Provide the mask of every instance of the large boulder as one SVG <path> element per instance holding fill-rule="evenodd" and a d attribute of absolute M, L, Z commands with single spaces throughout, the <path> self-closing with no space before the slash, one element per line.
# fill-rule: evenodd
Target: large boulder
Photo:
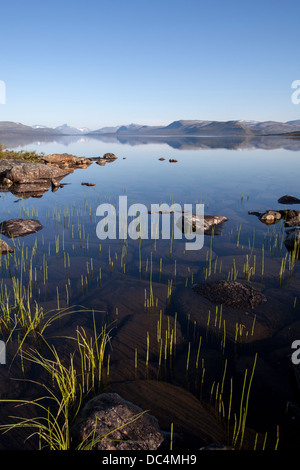
<path fill-rule="evenodd" d="M 44 228 L 38 220 L 30 219 L 11 219 L 6 221 L 5 221 L 0 224 L 0 233 L 10 238 L 24 237 L 30 234 L 35 233 Z"/>
<path fill-rule="evenodd" d="M 78 444 L 91 439 L 93 435 L 95 442 L 94 450 L 157 450 L 164 440 L 163 434 L 160 431 L 157 419 L 129 401 L 125 400 L 116 393 L 104 393 L 95 397 L 89 401 L 82 410 L 77 419 L 72 430 L 72 439 Z"/>
<path fill-rule="evenodd" d="M 33 183 L 38 186 L 39 184 L 43 185 L 47 182 L 50 188 L 51 183 L 51 179 L 61 179 L 70 173 L 68 170 L 59 168 L 58 166 L 48 166 L 42 163 L 10 159 L 2 159 L 0 162 L 0 184 L 2 184 L 9 187 L 15 184 L 26 184 Z"/>

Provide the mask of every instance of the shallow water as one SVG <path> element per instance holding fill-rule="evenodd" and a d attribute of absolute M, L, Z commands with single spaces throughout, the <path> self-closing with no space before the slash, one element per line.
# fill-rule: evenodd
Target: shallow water
<path fill-rule="evenodd" d="M 8 289 L 14 275 L 27 286 L 30 281 L 30 258 L 33 277 L 32 286 L 33 298 L 47 309 L 77 305 L 97 311 L 98 324 L 112 324 L 109 375 L 106 386 L 110 390 L 121 390 L 126 398 L 136 399 L 142 407 L 151 405 L 151 390 L 154 389 L 152 407 L 165 427 L 168 421 L 187 433 L 187 426 L 178 406 L 176 413 L 169 409 L 158 409 L 154 381 L 180 387 L 180 393 L 192 394 L 201 403 L 210 403 L 216 413 L 214 384 L 221 383 L 226 361 L 227 372 L 224 394 L 229 393 L 231 375 L 235 386 L 233 402 L 238 414 L 243 379 L 246 368 L 250 376 L 256 352 L 257 358 L 250 398 L 247 424 L 254 432 L 268 433 L 270 448 L 275 445 L 278 425 L 280 430 L 280 442 L 283 447 L 293 447 L 296 441 L 293 421 L 286 411 L 288 401 L 298 405 L 299 395 L 290 358 L 292 341 L 300 339 L 299 304 L 299 260 L 292 260 L 284 245 L 284 229 L 282 221 L 268 227 L 247 211 L 263 211 L 290 208 L 276 202 L 284 193 L 299 196 L 299 151 L 280 148 L 264 149 L 253 146 L 230 149 L 218 144 L 217 148 L 181 145 L 169 139 L 143 143 L 134 139 L 125 143 L 83 138 L 65 138 L 61 142 L 29 143 L 22 148 L 47 153 L 71 153 L 79 156 L 96 157 L 108 152 L 116 153 L 117 160 L 102 167 L 94 163 L 88 169 L 78 169 L 61 181 L 68 184 L 54 193 L 49 190 L 40 198 L 21 199 L 10 193 L 0 193 L 1 221 L 17 217 L 36 217 L 44 227 L 36 234 L 15 240 L 15 254 L 1 258 L 1 276 Z M 149 206 L 155 203 L 204 204 L 205 214 L 220 215 L 228 218 L 219 236 L 204 236 L 204 247 L 197 251 L 185 251 L 185 240 L 122 240 L 98 240 L 96 233 L 97 222 L 96 209 L 102 203 L 118 204 L 118 198 L 127 195 L 128 204 L 139 203 Z M 251 311 L 220 310 L 195 294 L 191 288 L 193 284 L 218 279 L 233 279 L 251 284 L 266 296 L 267 302 Z M 162 332 L 168 336 L 177 324 L 176 355 L 168 353 L 164 366 L 159 366 L 157 330 L 162 317 Z M 90 329 L 92 323 L 86 313 L 79 313 L 51 327 L 51 335 L 68 335 L 76 323 Z M 138 392 L 140 380 L 150 382 L 147 398 Z M 1 383 L 1 394 L 8 397 L 11 390 L 3 376 Z M 198 435 L 193 422 L 192 437 L 197 440 Z M 82 181 L 94 183 L 93 187 L 81 186 Z M 254 438 L 250 432 L 249 447 L 253 448 Z M 281 263 L 285 263 L 285 270 L 280 278 Z M 135 351 L 138 355 L 138 364 L 135 368 Z M 57 347 L 63 349 L 68 347 L 57 342 Z M 30 257 L 36 242 L 36 254 Z M 176 159 L 178 163 L 169 163 L 169 158 Z M 199 338 L 203 341 L 198 355 Z M 147 351 L 147 337 L 151 340 Z"/>

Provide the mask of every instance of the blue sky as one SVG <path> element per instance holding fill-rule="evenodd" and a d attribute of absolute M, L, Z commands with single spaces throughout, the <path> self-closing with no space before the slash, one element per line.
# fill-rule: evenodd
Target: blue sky
<path fill-rule="evenodd" d="M 0 104 L 0 120 L 18 121 L 28 125 L 39 124 L 55 126 L 65 123 L 76 126 L 86 126 L 94 129 L 107 125 L 128 124 L 132 122 L 144 124 L 165 124 L 178 119 L 228 120 L 233 119 L 274 120 L 286 121 L 300 118 L 300 106 L 291 103 L 292 82 L 300 78 L 299 44 L 300 34 L 300 4 L 298 0 L 223 1 L 181 0 L 71 0 L 50 1 L 17 0 L 3 3 L 0 8 L 1 21 L 0 38 L 1 42 L 0 79 L 6 83 L 6 104 Z"/>

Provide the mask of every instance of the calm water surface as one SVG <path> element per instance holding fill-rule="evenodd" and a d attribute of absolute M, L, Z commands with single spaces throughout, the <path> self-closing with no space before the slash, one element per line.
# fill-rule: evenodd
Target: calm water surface
<path fill-rule="evenodd" d="M 293 260 L 284 245 L 285 229 L 282 221 L 275 225 L 266 226 L 247 212 L 294 208 L 299 206 L 283 206 L 276 201 L 284 194 L 299 196 L 299 151 L 280 149 L 264 150 L 255 148 L 246 150 L 217 148 L 175 148 L 164 142 L 125 144 L 83 138 L 73 141 L 26 144 L 23 148 L 46 153 L 71 153 L 79 156 L 96 157 L 112 151 L 119 159 L 102 167 L 94 163 L 87 169 L 79 169 L 62 180 L 67 185 L 55 192 L 48 191 L 40 198 L 21 199 L 10 193 L 0 193 L 1 220 L 19 217 L 37 218 L 44 228 L 34 235 L 15 240 L 16 249 L 10 263 L 1 258 L 2 283 L 10 287 L 12 278 L 21 276 L 25 286 L 32 282 L 33 297 L 47 310 L 77 305 L 97 311 L 99 323 L 112 325 L 109 354 L 110 366 L 106 389 L 119 391 L 142 406 L 151 403 L 153 382 L 171 384 L 211 405 L 216 413 L 217 402 L 216 387 L 221 384 L 225 365 L 224 400 L 226 411 L 230 392 L 230 377 L 234 384 L 233 405 L 238 416 L 244 373 L 247 368 L 249 378 L 256 356 L 257 361 L 251 390 L 247 423 L 250 430 L 249 445 L 252 449 L 256 432 L 260 433 L 260 446 L 267 431 L 270 447 L 274 446 L 279 428 L 281 446 L 294 448 L 296 437 L 293 416 L 289 415 L 289 403 L 299 404 L 299 394 L 290 358 L 292 341 L 300 338 L 299 303 L 299 260 Z M 228 218 L 219 236 L 206 236 L 203 250 L 185 252 L 184 240 L 135 240 L 99 240 L 96 235 L 96 209 L 99 204 L 107 202 L 117 205 L 119 196 L 128 196 L 128 205 L 136 202 L 149 206 L 153 203 L 205 204 L 205 214 L 220 215 Z M 229 279 L 251 284 L 266 296 L 267 302 L 251 311 L 216 310 L 216 306 L 205 303 L 190 289 L 194 283 Z M 157 329 L 161 318 L 168 335 L 176 318 L 177 334 L 176 354 L 160 368 Z M 52 329 L 51 335 L 68 335 L 75 323 L 91 327 L 87 314 L 79 314 Z M 185 430 L 182 415 L 174 416 L 171 409 L 165 408 L 160 417 L 165 426 L 171 422 Z M 128 385 L 140 380 L 149 382 L 148 402 Z M 2 394 L 8 397 L 12 389 L 3 378 L 1 384 Z M 30 279 L 29 261 L 35 243 L 37 248 L 31 267 L 34 280 Z M 93 187 L 81 186 L 82 181 L 94 183 Z M 147 337 L 150 338 L 150 356 L 147 350 Z M 177 163 L 169 163 L 169 158 L 177 159 Z M 199 338 L 203 345 L 199 353 Z M 197 430 L 190 433 L 197 438 Z M 139 361 L 135 367 L 136 353 Z"/>

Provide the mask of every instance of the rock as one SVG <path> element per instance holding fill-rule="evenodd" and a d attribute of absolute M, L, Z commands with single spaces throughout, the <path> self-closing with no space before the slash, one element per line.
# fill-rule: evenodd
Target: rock
<path fill-rule="evenodd" d="M 162 443 L 164 439 L 163 435 L 160 430 L 157 419 L 129 401 L 125 400 L 116 393 L 103 393 L 90 400 L 81 411 L 71 431 L 73 441 L 77 442 L 81 442 L 93 435 L 95 439 L 104 436 L 95 446 L 95 450 L 157 450 Z"/>
<path fill-rule="evenodd" d="M 283 219 L 288 220 L 292 218 L 296 217 L 300 215 L 300 211 L 298 210 L 290 209 L 286 209 L 288 210 L 280 210 L 278 211 L 281 215 Z"/>
<path fill-rule="evenodd" d="M 103 166 L 107 163 L 109 163 L 115 161 L 117 158 L 115 154 L 111 153 L 106 153 L 102 156 L 104 157 L 98 157 L 94 160 L 96 160 L 96 164 Z"/>
<path fill-rule="evenodd" d="M 158 159 L 160 160 L 158 161 L 164 161 L 166 159 L 162 157 Z"/>
<path fill-rule="evenodd" d="M 228 221 L 227 217 L 221 216 L 204 215 L 203 225 L 200 217 L 196 214 L 186 214 L 180 218 L 177 223 L 178 228 L 184 233 L 190 233 L 194 232 L 203 228 L 205 234 L 210 234 L 214 231 L 216 226 L 219 226 L 219 230 L 215 232 L 216 235 L 219 234 L 224 222 Z"/>
<path fill-rule="evenodd" d="M 107 161 L 113 161 L 117 159 L 116 155 L 112 153 L 106 153 L 103 155 L 103 159 Z"/>
<path fill-rule="evenodd" d="M 263 214 L 261 212 L 253 211 L 248 211 L 249 216 L 250 215 L 254 215 L 258 217 L 259 217 Z"/>
<path fill-rule="evenodd" d="M 174 159 L 169 159 L 169 162 L 172 163 L 178 162 L 178 160 Z"/>
<path fill-rule="evenodd" d="M 0 239 L 0 254 L 5 254 L 14 252 L 14 250 L 4 241 Z"/>
<path fill-rule="evenodd" d="M 248 214 L 258 216 L 259 220 L 267 225 L 276 224 L 282 219 L 286 220 L 284 226 L 289 227 L 296 226 L 300 224 L 300 210 L 287 209 L 289 210 L 278 210 L 280 211 L 269 210 L 264 213 L 257 212 L 253 211 L 249 211 Z"/>
<path fill-rule="evenodd" d="M 294 227 L 300 225 L 300 214 L 299 216 L 292 218 L 286 221 L 284 225 L 286 227 Z"/>
<path fill-rule="evenodd" d="M 0 224 L 0 232 L 4 235 L 10 238 L 14 238 L 26 236 L 30 234 L 35 233 L 44 228 L 38 220 L 28 219 L 11 219 L 6 221 L 5 221 Z"/>
<path fill-rule="evenodd" d="M 10 187 L 10 191 L 13 195 L 27 199 L 31 197 L 42 197 L 42 195 L 48 191 L 50 187 L 50 183 L 32 183 L 28 184 L 19 184 L 15 185 L 15 184 Z"/>
<path fill-rule="evenodd" d="M 126 399 L 131 400 L 143 409 L 148 410 L 158 419 L 161 431 L 165 436 L 165 431 L 170 431 L 170 423 L 173 423 L 173 436 L 175 444 L 173 448 L 176 451 L 183 448 L 191 450 L 214 443 L 219 444 L 226 442 L 227 435 L 223 425 L 217 418 L 213 409 L 205 405 L 204 401 L 200 400 L 192 391 L 187 390 L 187 387 L 183 386 L 175 385 L 177 379 L 173 378 L 175 383 L 170 383 L 156 379 L 121 381 L 111 385 L 112 391 L 118 391 L 119 394 Z M 159 449 L 160 452 L 164 448 L 167 452 L 170 448 L 170 437 L 169 435 Z M 215 371 L 214 378 L 219 374 Z M 217 360 L 220 361 L 220 355 Z M 222 374 L 222 365 L 220 368 Z"/>
<path fill-rule="evenodd" d="M 217 281 L 212 283 L 198 284 L 193 286 L 193 290 L 198 294 L 204 297 L 213 303 L 220 304 L 239 309 L 252 309 L 266 301 L 265 296 L 260 292 L 254 289 L 250 286 L 246 286 L 236 281 Z"/>
<path fill-rule="evenodd" d="M 278 199 L 278 201 L 279 203 L 284 204 L 300 204 L 300 199 L 292 195 L 285 195 Z"/>
<path fill-rule="evenodd" d="M 81 168 L 84 169 L 91 165 L 92 161 L 88 158 L 75 156 L 71 154 L 63 153 L 65 154 L 52 154 L 44 156 L 39 157 L 41 162 L 48 166 L 54 166 L 58 167 L 62 169 L 66 169 L 70 172 L 77 168 Z"/>
<path fill-rule="evenodd" d="M 88 186 L 95 186 L 95 184 L 93 183 L 82 182 L 81 185 Z"/>
<path fill-rule="evenodd" d="M 282 218 L 285 219 L 285 227 L 291 227 L 298 226 L 300 223 L 300 211 L 298 210 L 289 209 L 287 210 L 281 210 L 280 213 L 282 214 Z"/>
<path fill-rule="evenodd" d="M 70 172 L 56 166 L 50 167 L 42 163 L 38 163 L 26 161 L 10 159 L 0 160 L 0 184 L 6 185 L 10 186 L 14 184 L 43 184 L 47 183 L 50 186 L 52 179 L 61 179 L 66 176 Z"/>
<path fill-rule="evenodd" d="M 268 225 L 275 224 L 279 222 L 281 218 L 281 213 L 276 211 L 270 210 L 268 210 L 268 211 L 259 216 L 259 220 L 265 224 Z"/>
<path fill-rule="evenodd" d="M 101 158 L 97 160 L 96 163 L 98 165 L 102 166 L 106 165 L 107 161 L 102 159 L 103 158 Z"/>
<path fill-rule="evenodd" d="M 299 249 L 300 243 L 300 229 L 299 227 L 295 227 L 297 228 L 290 230 L 286 232 L 286 237 L 284 242 L 286 247 L 289 251 L 293 251 L 296 247 L 297 248 Z"/>

